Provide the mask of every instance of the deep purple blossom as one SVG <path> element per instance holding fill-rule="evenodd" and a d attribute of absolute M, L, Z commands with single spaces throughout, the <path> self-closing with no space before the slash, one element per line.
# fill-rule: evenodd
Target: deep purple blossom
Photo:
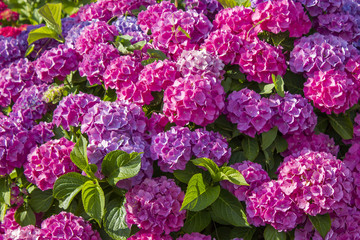
<path fill-rule="evenodd" d="M 219 11 L 223 9 L 222 5 L 216 0 L 185 0 L 184 2 L 186 10 L 190 10 L 192 9 L 198 12 L 198 13 L 202 13 L 210 19 L 210 20 L 214 20 L 215 18 L 215 16 Z"/>

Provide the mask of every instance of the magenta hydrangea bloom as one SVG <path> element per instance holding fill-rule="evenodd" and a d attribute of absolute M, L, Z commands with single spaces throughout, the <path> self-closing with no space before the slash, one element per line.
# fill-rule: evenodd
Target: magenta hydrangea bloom
<path fill-rule="evenodd" d="M 154 112 L 148 120 L 147 125 L 148 130 L 151 136 L 154 135 L 156 135 L 162 132 L 164 132 L 166 125 L 169 123 L 169 119 L 163 114 Z"/>
<path fill-rule="evenodd" d="M 141 95 L 136 88 L 136 83 L 138 79 L 138 74 L 143 68 L 140 61 L 136 58 L 128 55 L 124 55 L 126 56 L 121 56 L 117 58 L 113 59 L 107 67 L 103 77 L 104 81 L 105 87 L 115 89 L 119 100 L 135 100 L 135 102 L 140 102 L 140 103 L 144 102 Z"/>
<path fill-rule="evenodd" d="M 111 61 L 119 57 L 120 55 L 119 51 L 112 45 L 107 43 L 101 43 L 95 45 L 89 52 L 89 53 L 84 55 L 82 60 L 79 65 L 79 72 L 81 76 L 86 76 L 88 80 L 91 85 L 98 84 L 102 84 L 102 80 L 106 82 L 106 71 L 109 65 L 111 65 Z"/>
<path fill-rule="evenodd" d="M 70 28 L 66 37 L 65 38 L 65 45 L 69 48 L 75 49 L 75 44 L 77 39 L 81 34 L 85 27 L 91 24 L 91 22 L 87 21 L 80 21 L 82 22 L 77 22 L 75 25 Z"/>
<path fill-rule="evenodd" d="M 101 2 L 99 1 L 97 2 L 85 5 L 79 8 L 76 17 L 77 18 L 82 21 L 88 21 L 96 19 L 102 21 L 106 22 L 110 20 L 113 17 L 114 13 L 112 12 L 120 12 L 119 10 L 120 6 L 114 1 L 103 1 Z"/>
<path fill-rule="evenodd" d="M 52 140 L 44 144 L 39 147 L 32 149 L 31 153 L 28 156 L 28 161 L 24 167 L 24 174 L 30 182 L 35 184 L 43 191 L 50 189 L 52 189 L 54 184 L 58 177 L 70 172 L 75 172 L 79 170 L 77 168 L 70 158 L 70 154 L 75 144 L 74 143 L 64 138 L 56 140 Z"/>
<path fill-rule="evenodd" d="M 17 207 L 15 207 L 7 210 L 3 220 L 1 223 L 1 229 L 2 227 L 5 232 L 10 232 L 20 227 L 20 225 L 15 221 L 15 217 L 14 216 L 17 209 Z"/>
<path fill-rule="evenodd" d="M 254 81 L 259 82 L 272 83 L 272 73 L 276 76 L 279 75 L 283 76 L 285 74 L 287 67 L 284 55 L 279 47 L 275 47 L 263 41 L 255 39 L 251 41 L 245 42 L 242 48 L 241 47 L 237 56 L 236 62 L 240 67 L 240 71 L 246 74 L 248 81 Z"/>
<path fill-rule="evenodd" d="M 53 136 L 55 136 L 54 132 L 52 130 L 54 126 L 54 124 L 53 123 L 41 122 L 40 123 L 32 127 L 29 133 L 33 141 L 35 141 L 37 144 L 41 144 L 46 142 L 50 140 Z"/>
<path fill-rule="evenodd" d="M 177 60 L 176 66 L 178 70 L 182 75 L 183 77 L 187 77 L 191 75 L 202 75 L 200 76 L 211 75 L 215 77 L 222 79 L 225 72 L 224 70 L 224 64 L 218 56 L 209 53 L 205 50 L 197 50 L 187 51 L 185 50 Z"/>
<path fill-rule="evenodd" d="M 87 113 L 89 108 L 100 102 L 100 98 L 92 95 L 80 92 L 80 93 L 75 95 L 71 94 L 63 98 L 59 103 L 59 104 L 53 113 L 53 123 L 59 127 L 60 125 L 66 130 L 70 130 L 70 126 L 74 126 L 77 127 L 81 123 L 83 116 Z"/>
<path fill-rule="evenodd" d="M 165 132 L 161 132 L 155 136 L 153 136 L 151 145 L 150 150 L 152 154 L 152 158 L 155 160 L 158 160 L 158 164 L 161 170 L 165 172 L 172 172 L 175 170 L 184 170 L 188 161 L 192 158 L 192 139 L 193 135 L 189 128 L 176 126 Z"/>
<path fill-rule="evenodd" d="M 304 149 L 308 149 L 314 151 L 322 152 L 326 152 L 331 154 L 337 156 L 339 150 L 339 146 L 335 144 L 334 139 L 323 133 L 316 134 L 314 133 L 307 135 L 303 133 L 291 135 L 286 135 L 285 138 L 288 144 L 288 149 L 280 154 L 284 157 L 291 155 L 295 157 L 299 156 L 300 152 Z"/>
<path fill-rule="evenodd" d="M 253 189 L 259 186 L 265 182 L 269 182 L 271 180 L 268 174 L 262 167 L 260 164 L 247 161 L 245 161 L 240 163 L 236 163 L 230 166 L 231 167 L 239 171 L 244 177 L 246 181 L 250 186 L 241 186 L 231 183 L 228 181 L 221 181 L 221 186 L 226 189 L 237 197 L 239 201 L 244 201 L 250 193 L 251 194 Z"/>
<path fill-rule="evenodd" d="M 212 240 L 211 236 L 202 234 L 197 232 L 194 232 L 190 234 L 186 234 L 182 236 L 177 238 L 177 240 Z"/>
<path fill-rule="evenodd" d="M 350 148 L 346 154 L 343 161 L 345 165 L 349 168 L 352 173 L 353 178 L 354 180 L 353 185 L 354 183 L 354 190 L 353 195 L 354 205 L 358 208 L 360 209 L 360 156 L 360 144 L 358 143 L 354 143 Z"/>
<path fill-rule="evenodd" d="M 169 235 L 162 235 L 149 232 L 141 230 L 134 235 L 128 238 L 127 240 L 172 240 L 172 237 Z"/>
<path fill-rule="evenodd" d="M 152 5 L 147 7 L 147 10 L 143 11 L 138 14 L 138 21 L 137 21 L 141 29 L 146 33 L 150 30 L 151 30 L 153 26 L 157 23 L 158 19 L 160 19 L 161 15 L 166 12 L 173 12 L 177 11 L 177 9 L 174 4 L 173 4 L 169 1 L 160 1 L 162 2 L 154 5 Z"/>
<path fill-rule="evenodd" d="M 15 103 L 12 108 L 12 112 L 10 113 L 10 117 L 28 129 L 35 125 L 35 120 L 41 119 L 47 112 L 49 107 L 47 103 L 44 101 L 43 96 L 47 89 L 49 85 L 43 84 L 41 85 L 35 85 L 31 87 L 24 90 L 19 97 Z"/>
<path fill-rule="evenodd" d="M 302 151 L 298 157 L 289 156 L 285 158 L 283 163 L 278 169 L 279 174 L 278 177 L 281 181 L 281 188 L 285 194 L 295 201 L 298 207 L 311 216 L 315 216 L 319 214 L 324 214 L 333 211 L 338 203 L 350 203 L 351 199 L 351 193 L 353 189 L 351 171 L 345 166 L 343 162 L 339 160 L 334 156 L 329 153 L 323 152 L 315 152 L 307 149 Z"/>
<path fill-rule="evenodd" d="M 118 34 L 118 33 L 115 26 L 109 25 L 106 22 L 102 21 L 95 21 L 97 22 L 93 22 L 88 26 L 87 26 L 82 30 L 81 34 L 77 39 L 75 44 L 75 48 L 78 54 L 82 56 L 82 55 L 87 54 L 98 44 L 101 43 L 105 43 L 113 41 Z"/>
<path fill-rule="evenodd" d="M 355 81 L 357 85 L 360 85 L 360 54 L 358 54 L 351 56 L 351 57 L 347 62 L 345 68 L 348 73 L 352 76 Z"/>
<path fill-rule="evenodd" d="M 105 139 L 110 139 L 113 135 L 118 134 L 122 134 L 145 133 L 146 129 L 146 125 L 147 119 L 141 107 L 131 103 L 125 101 L 109 102 L 102 101 L 96 104 L 88 110 L 88 111 L 83 117 L 81 124 L 81 132 L 87 134 L 89 138 L 89 142 L 93 141 L 98 141 L 100 142 Z"/>
<path fill-rule="evenodd" d="M 167 88 L 164 93 L 164 103 L 163 110 L 165 115 L 169 118 L 170 122 L 174 122 L 178 125 L 183 126 L 191 122 L 201 126 L 205 126 L 215 121 L 225 108 L 224 97 L 225 94 L 220 82 L 215 78 L 208 76 L 192 75 L 186 78 L 180 78 L 175 81 L 173 85 Z"/>
<path fill-rule="evenodd" d="M 168 179 L 164 176 L 160 177 L 161 178 L 146 179 L 140 184 L 135 186 L 125 194 L 126 201 L 125 205 L 126 213 L 126 220 L 128 224 L 136 224 L 139 228 L 154 234 L 162 234 L 163 232 L 166 234 L 173 232 L 179 231 L 183 225 L 186 215 L 186 211 L 184 210 L 180 211 L 181 206 L 184 198 L 184 192 L 181 191 L 181 188 L 176 185 L 173 179 Z"/>
<path fill-rule="evenodd" d="M 266 224 L 269 224 L 279 231 L 289 231 L 295 228 L 299 224 L 305 221 L 305 214 L 301 211 L 293 200 L 287 195 L 283 191 L 281 187 L 282 185 L 280 181 L 271 180 L 273 181 L 266 182 L 256 188 L 250 193 L 246 199 L 246 210 L 248 218 L 248 222 L 256 226 L 262 226 Z"/>
<path fill-rule="evenodd" d="M 223 9 L 222 5 L 216 0 L 185 0 L 184 2 L 186 10 L 190 10 L 192 9 L 199 13 L 203 13 L 206 16 L 211 20 L 214 20 L 215 16 L 219 11 Z"/>
<path fill-rule="evenodd" d="M 227 102 L 226 108 L 227 118 L 233 123 L 237 124 L 237 129 L 241 132 L 254 138 L 256 133 L 260 134 L 260 133 L 269 131 L 273 126 L 271 120 L 274 114 L 275 114 L 271 108 L 269 100 L 265 98 L 261 98 L 261 96 L 257 93 L 255 91 L 245 88 L 237 92 L 235 91 L 230 94 L 227 99 L 228 103 Z"/>
<path fill-rule="evenodd" d="M 271 32 L 277 34 L 281 32 L 289 31 L 289 37 L 300 37 L 304 34 L 308 33 L 312 26 L 312 24 L 309 18 L 306 14 L 304 10 L 302 5 L 291 0 L 271 0 L 258 4 L 252 17 L 254 24 L 260 24 L 260 29 L 266 31 Z"/>
<path fill-rule="evenodd" d="M 356 55 L 357 50 L 346 42 L 346 41 L 338 37 L 331 35 L 322 35 L 316 32 L 315 34 L 305 37 L 296 40 L 294 48 L 290 54 L 290 59 L 289 63 L 291 71 L 295 73 L 300 73 L 304 72 L 307 76 L 311 76 L 317 71 L 327 71 L 331 69 L 344 70 L 345 64 L 351 55 Z"/>
<path fill-rule="evenodd" d="M 288 92 L 285 92 L 285 96 L 281 97 L 278 95 L 272 95 L 269 101 L 274 114 L 272 118 L 272 122 L 274 126 L 277 126 L 279 131 L 283 134 L 299 134 L 303 132 L 307 133 L 311 133 L 314 129 L 317 123 L 317 117 L 312 106 L 309 101 L 298 94 L 292 94 Z"/>
<path fill-rule="evenodd" d="M 214 25 L 214 30 L 219 29 L 229 31 L 233 34 L 239 36 L 241 40 L 246 41 L 255 38 L 260 31 L 259 27 L 254 27 L 254 23 L 252 19 L 253 12 L 251 8 L 246 8 L 242 6 L 237 6 L 233 8 L 226 8 L 222 10 L 217 14 L 213 23 Z"/>
<path fill-rule="evenodd" d="M 197 158 L 208 158 L 213 160 L 218 166 L 222 166 L 223 164 L 228 163 L 231 156 L 231 148 L 229 148 L 228 144 L 225 137 L 223 137 L 220 133 L 216 132 L 208 131 L 205 129 L 196 129 L 192 134 L 192 151 L 193 155 Z"/>
<path fill-rule="evenodd" d="M 360 141 L 360 113 L 357 113 L 357 114 L 354 120 L 353 133 L 353 138 L 352 140 L 355 144 L 359 139 Z"/>
<path fill-rule="evenodd" d="M 36 227 L 32 225 L 30 225 L 23 227 L 19 226 L 18 228 L 11 230 L 6 231 L 6 232 L 3 239 L 6 240 L 37 240 L 40 238 L 41 234 L 41 229 Z"/>
<path fill-rule="evenodd" d="M 58 78 L 60 80 L 64 80 L 66 76 L 70 74 L 72 71 L 76 71 L 78 67 L 79 62 L 77 61 L 79 60 L 75 50 L 69 48 L 64 44 L 62 44 L 57 47 L 46 51 L 35 61 L 34 66 L 37 75 L 40 80 L 46 83 L 52 83 L 54 78 Z"/>
<path fill-rule="evenodd" d="M 67 212 L 63 212 L 52 216 L 43 221 L 41 225 L 41 236 L 39 240 L 44 240 L 67 239 L 71 239 L 92 240 L 101 240 L 100 236 L 98 232 L 92 229 L 91 225 L 87 222 L 81 217 L 76 216 L 71 213 Z"/>
<path fill-rule="evenodd" d="M 222 29 L 211 32 L 208 38 L 204 42 L 202 46 L 208 52 L 218 57 L 226 64 L 234 64 L 238 53 L 243 44 L 243 43 L 240 37 L 233 34 L 229 31 L 223 30 Z"/>
<path fill-rule="evenodd" d="M 154 99 L 151 93 L 155 91 L 159 92 L 166 89 L 168 86 L 172 85 L 177 78 L 181 77 L 180 72 L 177 71 L 176 63 L 172 61 L 166 59 L 163 61 L 159 60 L 145 66 L 141 71 L 138 77 L 136 84 L 137 95 L 140 95 L 139 99 L 133 99 L 134 102 L 138 102 L 140 104 L 144 104 L 142 103 L 148 104 Z M 128 77 L 136 78 L 136 74 Z"/>
<path fill-rule="evenodd" d="M 336 114 L 343 113 L 359 101 L 360 97 L 359 85 L 356 83 L 354 81 L 349 75 L 342 71 L 332 69 L 328 71 L 323 72 L 321 71 L 314 73 L 313 77 L 308 78 L 307 82 L 304 85 L 304 93 L 305 97 L 313 102 L 314 106 L 322 112 L 330 115 L 332 111 Z"/>

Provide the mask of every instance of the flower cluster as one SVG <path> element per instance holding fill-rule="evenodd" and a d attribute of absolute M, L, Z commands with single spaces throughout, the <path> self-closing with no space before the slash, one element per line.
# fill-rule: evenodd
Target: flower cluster
<path fill-rule="evenodd" d="M 11 37 L 4 37 L 0 36 L 0 70 L 4 68 L 4 67 L 8 67 L 11 63 L 20 58 L 23 57 L 24 51 L 24 49 L 21 49 L 19 45 L 19 40 L 16 39 Z"/>
<path fill-rule="evenodd" d="M 202 234 L 195 232 L 194 232 L 190 234 L 186 234 L 176 239 L 179 240 L 210 240 L 212 239 L 211 236 Z"/>
<path fill-rule="evenodd" d="M 141 230 L 134 235 L 128 238 L 127 240 L 172 240 L 172 237 L 169 235 L 162 235 L 149 232 Z"/>
<path fill-rule="evenodd" d="M 359 210 L 360 208 L 360 180 L 360 160 L 359 156 L 360 150 L 360 144 L 358 143 L 354 143 L 347 152 L 343 161 L 347 168 L 348 167 L 352 172 L 352 176 L 354 180 L 354 192 L 353 196 L 354 200 L 354 204 Z"/>
<path fill-rule="evenodd" d="M 215 17 L 218 12 L 223 9 L 222 5 L 216 0 L 185 0 L 184 2 L 186 10 L 190 10 L 192 9 L 199 13 L 202 13 L 210 19 L 208 20 L 214 20 Z"/>

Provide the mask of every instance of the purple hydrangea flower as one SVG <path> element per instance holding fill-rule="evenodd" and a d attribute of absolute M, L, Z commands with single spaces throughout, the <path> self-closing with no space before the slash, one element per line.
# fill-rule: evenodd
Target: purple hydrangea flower
<path fill-rule="evenodd" d="M 245 88 L 237 92 L 235 91 L 230 94 L 227 99 L 228 101 L 226 108 L 227 118 L 233 123 L 237 124 L 237 129 L 241 132 L 254 138 L 256 133 L 260 134 L 260 133 L 269 131 L 273 126 L 271 121 L 274 114 L 275 114 L 270 106 L 269 100 L 265 98 L 261 98 L 259 94 L 254 91 Z"/>
<path fill-rule="evenodd" d="M 76 216 L 71 213 L 65 212 L 60 213 L 52 216 L 43 221 L 41 225 L 41 235 L 40 240 L 54 240 L 60 237 L 64 239 L 71 239 L 92 240 L 97 240 L 101 239 L 99 233 L 92 229 L 91 225 L 87 222 L 81 217 Z"/>
<path fill-rule="evenodd" d="M 222 5 L 216 0 L 185 0 L 184 2 L 186 10 L 190 10 L 192 9 L 198 12 L 198 13 L 202 13 L 206 16 L 211 20 L 213 20 L 215 19 L 215 15 L 221 10 L 223 9 Z"/>
<path fill-rule="evenodd" d="M 215 121 L 223 111 L 225 107 L 224 99 L 225 95 L 224 90 L 219 81 L 215 78 L 208 76 L 192 75 L 186 78 L 180 78 L 175 81 L 173 85 L 169 86 L 164 93 L 164 103 L 163 110 L 165 115 L 169 118 L 170 122 L 173 122 L 180 126 L 183 126 L 191 122 L 201 126 L 205 126 Z"/>
<path fill-rule="evenodd" d="M 162 235 L 149 232 L 141 230 L 134 235 L 128 238 L 127 240 L 172 240 L 172 237 L 169 235 Z"/>
<path fill-rule="evenodd" d="M 161 234 L 164 232 L 167 234 L 179 231 L 183 225 L 186 215 L 186 211 L 184 210 L 180 211 L 181 206 L 184 198 L 184 192 L 181 191 L 181 188 L 176 185 L 173 179 L 168 179 L 164 176 L 160 177 L 161 178 L 146 179 L 140 184 L 135 186 L 125 194 L 126 201 L 125 205 L 126 213 L 126 220 L 128 224 L 136 224 L 139 228 L 154 234 Z"/>
<path fill-rule="evenodd" d="M 294 1 L 299 2 L 305 6 L 311 16 L 317 16 L 325 12 L 331 13 L 336 11 L 340 9 L 343 1 L 333 0 L 296 0 Z"/>
<path fill-rule="evenodd" d="M 221 181 L 221 186 L 226 189 L 237 197 L 239 201 L 245 201 L 248 196 L 252 194 L 253 189 L 259 186 L 265 182 L 269 182 L 271 180 L 267 172 L 262 168 L 260 164 L 254 163 L 249 161 L 245 161 L 241 163 L 236 163 L 230 166 L 231 167 L 239 171 L 244 177 L 246 181 L 250 186 L 241 186 L 231 183 L 228 181 Z"/>
<path fill-rule="evenodd" d="M 360 144 L 358 143 L 354 143 L 350 148 L 346 154 L 343 161 L 345 165 L 349 168 L 352 173 L 352 176 L 354 180 L 353 185 L 354 183 L 354 190 L 353 195 L 354 205 L 358 208 L 360 209 L 360 156 Z"/>
<path fill-rule="evenodd" d="M 163 114 L 154 112 L 148 120 L 147 126 L 148 128 L 148 130 L 151 136 L 154 135 L 156 135 L 162 132 L 164 132 L 166 126 L 169 122 L 168 118 Z"/>
<path fill-rule="evenodd" d="M 352 182 L 353 181 L 350 170 L 344 165 L 344 163 L 329 153 L 321 152 L 315 152 L 307 149 L 302 151 L 298 157 L 289 156 L 285 158 L 283 163 L 278 169 L 279 174 L 278 178 L 282 181 L 280 186 L 284 193 L 296 202 L 297 206 L 307 214 L 314 216 L 331 212 L 335 209 L 338 203 L 350 203 L 351 199 L 351 193 L 353 189 Z"/>
<path fill-rule="evenodd" d="M 1 37 L 0 40 L 0 70 L 4 68 L 9 66 L 14 61 L 23 57 L 24 52 L 20 49 L 19 45 L 19 41 L 17 39 L 10 37 Z"/>
<path fill-rule="evenodd" d="M 65 38 L 65 43 L 66 47 L 70 48 L 75 49 L 75 44 L 78 37 L 81 36 L 82 32 L 86 26 L 90 25 L 92 23 L 88 21 L 81 21 L 73 26 L 68 32 L 67 36 Z"/>
<path fill-rule="evenodd" d="M 248 218 L 248 222 L 256 226 L 264 226 L 265 224 L 269 224 L 279 231 L 288 231 L 293 229 L 299 224 L 305 221 L 305 214 L 288 195 L 283 192 L 282 187 L 281 181 L 271 180 L 273 181 L 266 182 L 254 189 L 248 196 L 246 200 L 246 210 Z"/>
<path fill-rule="evenodd" d="M 100 44 L 95 44 L 88 54 L 84 55 L 82 60 L 79 65 L 79 72 L 81 76 L 86 76 L 90 84 L 91 85 L 98 84 L 102 84 L 102 81 L 105 81 L 106 86 L 106 81 L 107 76 L 105 72 L 110 65 L 111 67 L 111 61 L 119 57 L 120 55 L 119 51 L 112 45 L 107 43 L 98 43 Z"/>
<path fill-rule="evenodd" d="M 55 110 L 53 114 L 53 123 L 59 127 L 61 125 L 65 130 L 70 130 L 70 126 L 78 127 L 81 122 L 83 117 L 88 111 L 91 107 L 100 102 L 100 98 L 89 94 L 84 93 L 80 93 L 75 95 L 71 94 L 63 98 Z"/>
<path fill-rule="evenodd" d="M 29 133 L 32 138 L 37 144 L 41 144 L 49 141 L 54 136 L 55 136 L 53 131 L 52 130 L 54 126 L 54 124 L 53 123 L 41 122 L 40 123 L 32 127 Z"/>
<path fill-rule="evenodd" d="M 71 161 L 70 157 L 70 153 L 75 145 L 76 144 L 64 138 L 62 138 L 58 140 L 52 140 L 44 144 L 39 147 L 33 149 L 28 156 L 28 162 L 24 166 L 24 174 L 30 182 L 35 184 L 43 191 L 50 189 L 52 189 L 55 182 L 59 177 L 67 173 L 72 172 L 77 172 L 78 170 L 75 164 Z"/>
<path fill-rule="evenodd" d="M 142 31 L 138 24 L 137 23 L 137 18 L 133 16 L 122 16 L 112 23 L 112 25 L 114 25 L 119 33 L 123 35 L 127 35 L 127 33 L 132 32 L 137 32 Z"/>
<path fill-rule="evenodd" d="M 206 235 L 196 232 L 194 232 L 190 234 L 186 234 L 182 236 L 177 238 L 177 240 L 212 240 L 212 239 L 210 235 Z"/>
<path fill-rule="evenodd" d="M 312 106 L 307 99 L 298 94 L 293 94 L 286 92 L 283 98 L 276 94 L 271 96 L 270 100 L 270 104 L 274 114 L 272 118 L 273 125 L 278 127 L 279 131 L 283 134 L 299 134 L 303 132 L 310 133 L 313 131 L 317 123 L 317 117 L 314 111 Z"/>

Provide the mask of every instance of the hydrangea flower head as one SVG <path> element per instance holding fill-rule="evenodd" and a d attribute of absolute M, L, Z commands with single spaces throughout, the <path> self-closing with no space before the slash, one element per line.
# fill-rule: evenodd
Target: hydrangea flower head
<path fill-rule="evenodd" d="M 177 240 L 210 240 L 212 239 L 210 235 L 206 235 L 196 232 L 194 232 L 190 234 L 186 234 L 182 236 L 177 238 Z"/>
<path fill-rule="evenodd" d="M 181 206 L 184 198 L 184 192 L 182 192 L 180 187 L 178 187 L 172 179 L 168 179 L 164 176 L 160 177 L 161 178 L 146 179 L 140 184 L 135 186 L 125 194 L 126 200 L 125 207 L 127 215 L 126 216 L 126 220 L 128 224 L 136 224 L 139 228 L 154 234 L 161 234 L 163 233 L 168 234 L 171 232 L 175 232 L 180 230 L 184 223 L 186 212 L 185 210 L 180 211 Z M 152 211 L 157 208 L 156 212 Z"/>
<path fill-rule="evenodd" d="M 23 227 L 19 226 L 18 228 L 12 230 L 6 231 L 6 233 L 4 235 L 4 240 L 37 240 L 40 238 L 41 234 L 41 229 L 36 227 L 32 225 L 30 225 Z"/>
<path fill-rule="evenodd" d="M 184 2 L 186 10 L 190 10 L 192 9 L 198 12 L 198 13 L 202 13 L 210 19 L 210 20 L 214 20 L 215 18 L 215 16 L 219 11 L 223 9 L 222 5 L 216 0 L 185 0 Z"/>
<path fill-rule="evenodd" d="M 82 21 L 77 23 L 69 29 L 67 36 L 65 38 L 65 45 L 69 48 L 75 49 L 75 44 L 77 39 L 81 34 L 85 27 L 91 24 L 91 22 L 87 21 Z"/>
<path fill-rule="evenodd" d="M 172 237 L 169 235 L 164 235 L 156 234 L 146 231 L 141 230 L 134 235 L 128 238 L 127 240 L 172 240 Z"/>
<path fill-rule="evenodd" d="M 354 180 L 354 189 L 353 193 L 354 205 L 358 208 L 360 208 L 360 157 L 360 144 L 358 143 L 354 143 L 350 148 L 346 154 L 343 161 L 345 165 L 349 168 L 352 173 L 352 176 Z"/>
<path fill-rule="evenodd" d="M 16 39 L 11 37 L 4 37 L 0 36 L 0 70 L 10 65 L 14 61 L 23 57 L 23 51 L 20 47 L 19 44 L 19 40 Z"/>
<path fill-rule="evenodd" d="M 125 35 L 130 32 L 137 32 L 142 31 L 137 23 L 137 18 L 133 16 L 121 16 L 115 21 L 111 24 L 114 25 L 117 29 L 117 30 L 120 34 Z"/>

